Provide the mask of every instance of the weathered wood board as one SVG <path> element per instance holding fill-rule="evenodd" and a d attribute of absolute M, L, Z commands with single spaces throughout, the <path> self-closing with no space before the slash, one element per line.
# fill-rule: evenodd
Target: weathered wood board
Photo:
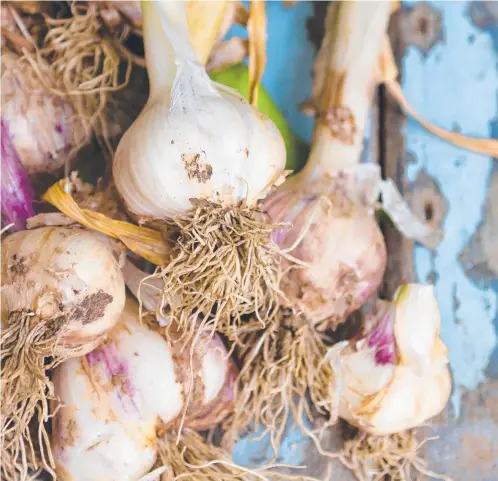
<path fill-rule="evenodd" d="M 400 282 L 412 281 L 429 282 L 435 285 L 443 319 L 442 336 L 449 347 L 454 384 L 452 401 L 447 410 L 426 429 L 426 434 L 438 434 L 442 438 L 427 445 L 427 456 L 433 469 L 451 476 L 456 481 L 498 481 L 498 351 L 497 347 L 498 315 L 498 160 L 459 149 L 440 140 L 403 116 L 391 98 L 381 89 L 379 93 L 368 138 L 367 160 L 380 162 L 385 175 L 394 179 L 416 213 L 434 225 L 441 225 L 445 230 L 445 238 L 434 252 L 409 242 L 391 229 L 385 229 L 390 258 L 383 295 L 390 297 Z M 498 1 L 444 1 L 436 2 L 406 1 L 391 20 L 390 34 L 402 77 L 401 83 L 408 100 L 425 118 L 442 127 L 476 137 L 498 137 Z M 325 2 L 302 2 L 290 9 L 277 2 L 270 2 L 267 9 L 269 22 L 268 63 L 264 83 L 296 132 L 309 142 L 312 122 L 298 111 L 297 105 L 309 96 L 312 82 L 312 60 L 316 52 L 315 42 L 321 38 L 320 26 L 326 9 Z M 337 462 L 327 463 L 292 426 L 281 451 L 280 462 L 297 465 L 303 462 L 312 468 L 308 472 L 325 479 L 347 481 L 354 478 Z M 235 460 L 249 464 L 270 460 L 272 452 L 264 442 L 250 443 L 244 439 L 235 450 Z M 331 431 L 330 448 L 337 446 L 341 434 L 339 426 Z"/>
<path fill-rule="evenodd" d="M 385 173 L 396 179 L 415 212 L 434 225 L 443 225 L 446 237 L 434 252 L 401 240 L 396 234 L 389 236 L 391 252 L 399 252 L 391 264 L 387 284 L 389 293 L 400 279 L 434 283 L 443 318 L 442 335 L 449 348 L 454 387 L 451 406 L 433 424 L 441 439 L 428 445 L 427 454 L 433 467 L 457 480 L 480 481 L 498 481 L 498 360 L 497 356 L 498 232 L 498 182 L 495 159 L 461 150 L 436 138 L 411 120 L 405 121 L 391 101 L 387 98 L 384 105 L 385 119 Z M 406 2 L 392 20 L 390 33 L 403 76 L 402 86 L 409 101 L 425 118 L 442 127 L 476 137 L 497 137 L 498 103 L 498 2 L 443 2 Z"/>

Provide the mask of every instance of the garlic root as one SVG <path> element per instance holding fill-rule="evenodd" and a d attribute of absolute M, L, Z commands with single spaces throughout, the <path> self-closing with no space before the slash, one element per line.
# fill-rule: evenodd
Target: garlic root
<path fill-rule="evenodd" d="M 124 306 L 125 292 L 121 271 L 113 254 L 94 234 L 79 229 L 47 227 L 28 231 L 20 231 L 5 238 L 2 242 L 2 329 L 0 342 L 2 373 L 1 416 L 2 476 L 9 480 L 26 479 L 28 464 L 36 469 L 40 465 L 51 473 L 54 466 L 45 425 L 49 418 L 48 400 L 55 400 L 53 386 L 46 373 L 67 358 L 83 355 L 96 347 L 117 321 Z M 38 422 L 36 437 L 30 431 L 30 423 Z M 34 443 L 38 443 L 41 460 L 35 456 Z"/>
<path fill-rule="evenodd" d="M 72 105 L 67 99 L 63 99 L 41 87 L 39 82 L 37 70 L 25 62 L 8 48 L 4 48 L 1 55 L 2 71 L 1 85 L 2 91 L 2 122 L 6 127 L 14 149 L 17 153 L 26 171 L 31 175 L 45 172 L 52 173 L 63 167 L 67 157 L 67 153 L 89 141 L 88 134 L 85 130 L 82 121 L 76 117 L 76 113 Z M 7 7 L 2 6 L 2 10 Z"/>
<path fill-rule="evenodd" d="M 282 474 L 271 470 L 271 465 L 266 468 L 252 470 L 235 464 L 227 452 L 207 441 L 195 431 L 187 429 L 182 432 L 179 444 L 173 432 L 158 441 L 158 452 L 159 464 L 164 466 L 166 472 L 161 476 L 161 481 L 179 480 L 183 479 L 191 481 L 281 481 L 319 481 L 308 476 L 288 474 Z"/>
<path fill-rule="evenodd" d="M 340 454 L 340 458 L 344 465 L 353 471 L 358 481 L 370 481 L 374 475 L 376 480 L 403 481 L 410 481 L 417 478 L 421 473 L 432 478 L 448 481 L 452 480 L 430 470 L 426 462 L 419 454 L 420 449 L 425 442 L 417 440 L 416 432 L 411 430 L 389 435 L 377 436 L 359 431 L 354 438 L 346 440 Z M 416 478 L 411 477 L 413 472 Z"/>
<path fill-rule="evenodd" d="M 242 324 L 241 316 L 255 312 L 262 325 L 273 316 L 278 304 L 278 280 L 279 274 L 278 253 L 271 241 L 271 234 L 274 227 L 256 219 L 254 210 L 244 206 L 223 206 L 201 201 L 191 213 L 176 217 L 172 223 L 171 231 L 179 230 L 171 254 L 171 262 L 158 270 L 150 277 L 151 281 L 159 278 L 164 282 L 163 299 L 170 307 L 170 314 L 181 328 L 193 335 L 199 327 L 199 315 L 205 316 L 200 325 L 222 333 L 232 340 L 237 340 L 237 331 Z"/>
<path fill-rule="evenodd" d="M 313 435 L 303 422 L 303 416 L 312 417 L 307 397 L 308 392 L 315 407 L 323 413 L 333 413 L 335 400 L 331 382 L 332 374 L 330 365 L 324 360 L 327 349 L 324 339 L 302 315 L 295 314 L 291 309 L 282 309 L 273 325 L 265 330 L 261 329 L 257 321 L 244 327 L 246 332 L 240 335 L 241 346 L 239 356 L 242 361 L 242 366 L 237 382 L 237 402 L 233 411 L 225 423 L 224 445 L 232 446 L 241 431 L 253 422 L 256 427 L 261 426 L 270 434 L 270 439 L 274 452 L 278 453 L 282 439 L 288 420 L 292 419 L 306 434 Z"/>
<path fill-rule="evenodd" d="M 26 51 L 20 61 L 31 69 L 35 77 L 50 94 L 71 105 L 85 133 L 82 141 L 72 147 L 69 157 L 73 156 L 90 138 L 93 132 L 102 140 L 109 153 L 114 152 L 109 140 L 121 132 L 118 124 L 110 121 L 106 109 L 111 93 L 126 87 L 130 79 L 132 65 L 131 56 L 126 53 L 126 67 L 123 77 L 120 71 L 122 61 L 119 50 L 114 47 L 112 41 L 103 34 L 104 23 L 98 13 L 99 7 L 97 2 L 70 4 L 71 14 L 70 18 L 53 18 L 46 16 L 44 20 L 48 31 L 40 41 L 40 47 L 35 47 L 36 53 Z"/>

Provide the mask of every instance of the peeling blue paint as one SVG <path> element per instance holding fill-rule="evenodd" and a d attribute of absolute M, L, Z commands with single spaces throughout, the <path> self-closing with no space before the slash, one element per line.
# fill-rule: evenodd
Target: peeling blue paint
<path fill-rule="evenodd" d="M 482 31 L 488 33 L 492 39 L 494 51 L 498 53 L 498 9 L 494 8 L 489 4 L 492 2 L 479 0 L 469 2 L 468 8 L 466 13 L 468 16 L 472 24 Z"/>
<path fill-rule="evenodd" d="M 412 121 L 408 121 L 404 131 L 407 151 L 413 152 L 417 161 L 407 166 L 407 178 L 412 183 L 420 168 L 424 168 L 440 184 L 442 195 L 447 199 L 449 208 L 443 226 L 447 235 L 434 255 L 420 246 L 415 249 L 415 267 L 419 280 L 425 281 L 434 268 L 438 278 L 435 288 L 443 318 L 442 335 L 450 350 L 450 361 L 454 378 L 453 404 L 457 416 L 460 409 L 460 397 L 465 390 L 474 389 L 485 379 L 485 372 L 498 339 L 494 325 L 497 309 L 497 294 L 493 289 L 478 286 L 468 279 L 458 261 L 458 257 L 481 221 L 487 186 L 493 160 L 488 157 L 464 151 L 437 139 Z M 403 88 L 410 103 L 428 120 L 449 129 L 457 122 L 464 135 L 488 137 L 490 122 L 497 117 L 497 105 L 489 99 L 495 97 L 498 83 L 497 59 L 491 37 L 479 34 L 479 30 L 471 24 L 466 12 L 468 5 L 464 2 L 442 2 L 433 2 L 441 10 L 446 43 L 438 45 L 424 58 L 413 48 L 408 47 L 403 66 L 406 73 Z M 452 295 L 457 292 L 459 303 L 454 307 Z M 475 34 L 475 41 L 470 43 L 465 39 Z"/>

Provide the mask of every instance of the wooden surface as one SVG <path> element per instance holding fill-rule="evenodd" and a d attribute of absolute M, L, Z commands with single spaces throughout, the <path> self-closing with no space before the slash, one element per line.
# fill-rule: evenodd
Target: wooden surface
<path fill-rule="evenodd" d="M 442 437 L 427 446 L 427 456 L 435 469 L 463 481 L 498 481 L 498 361 L 496 352 L 498 273 L 498 177 L 496 173 L 496 160 L 456 148 L 434 137 L 412 121 L 404 119 L 387 97 L 384 106 L 386 124 L 384 165 L 386 174 L 395 178 L 415 212 L 445 229 L 445 238 L 434 252 L 401 240 L 397 234 L 387 233 L 390 251 L 398 253 L 391 261 L 386 291 L 391 292 L 398 278 L 434 283 L 443 318 L 442 335 L 449 348 L 454 385 L 451 404 L 445 413 L 433 422 L 435 433 Z M 498 2 L 438 2 L 404 2 L 401 11 L 392 19 L 391 36 L 403 75 L 402 86 L 409 101 L 424 117 L 442 127 L 472 136 L 485 137 L 497 136 L 498 101 Z"/>
<path fill-rule="evenodd" d="M 386 228 L 386 238 L 390 255 L 383 295 L 390 296 L 400 282 L 414 281 L 434 283 L 443 319 L 442 336 L 449 347 L 454 383 L 452 402 L 425 433 L 441 435 L 441 439 L 428 444 L 426 455 L 435 470 L 452 476 L 455 481 L 498 481 L 498 354 L 497 343 L 498 321 L 498 161 L 453 147 L 429 134 L 413 121 L 405 119 L 389 96 L 381 89 L 376 102 L 368 143 L 367 159 L 380 162 L 385 175 L 394 179 L 416 213 L 434 225 L 441 225 L 445 230 L 445 238 L 435 251 L 431 252 L 404 239 L 394 230 Z M 391 21 L 390 34 L 401 73 L 404 92 L 411 104 L 430 121 L 442 127 L 473 136 L 498 137 L 498 2 L 462 1 L 420 2 L 402 2 L 402 7 Z M 311 121 L 298 112 L 297 105 L 308 97 L 311 89 L 312 59 L 316 51 L 312 41 L 320 41 L 325 2 L 300 2 L 292 9 L 285 8 L 280 1 L 268 4 L 269 27 L 268 62 L 264 83 L 296 132 L 306 140 L 310 141 Z M 321 479 L 348 481 L 354 479 L 338 462 L 322 459 L 297 430 L 290 427 L 279 461 L 291 464 L 308 463 L 309 471 Z M 252 465 L 269 459 L 272 453 L 264 442 L 253 443 L 243 440 L 234 451 L 236 461 Z M 341 432 L 338 426 L 330 431 L 329 447 L 334 448 L 340 443 Z"/>

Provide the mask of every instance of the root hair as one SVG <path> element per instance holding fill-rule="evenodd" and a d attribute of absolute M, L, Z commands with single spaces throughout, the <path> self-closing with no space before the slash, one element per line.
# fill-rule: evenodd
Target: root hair
<path fill-rule="evenodd" d="M 183 430 L 178 437 L 174 432 L 158 441 L 158 463 L 163 466 L 156 469 L 165 471 L 161 475 L 161 481 L 175 481 L 179 480 L 200 481 L 319 481 L 314 478 L 308 476 L 278 473 L 274 469 L 284 467 L 289 469 L 290 466 L 276 464 L 255 469 L 251 469 L 235 464 L 224 450 L 208 441 L 197 433 L 191 430 Z M 300 469 L 293 466 L 291 468 Z"/>
<path fill-rule="evenodd" d="M 41 321 L 33 312 L 15 311 L 10 314 L 7 324 L 2 330 L 0 343 L 1 349 L 1 418 L 0 423 L 1 465 L 2 479 L 13 481 L 29 479 L 28 473 L 42 468 L 54 475 L 54 463 L 46 423 L 54 413 L 50 414 L 50 403 L 57 409 L 58 401 L 54 393 L 54 387 L 46 373 L 72 355 L 72 349 L 64 350 L 59 346 L 67 317 L 61 316 L 49 321 Z"/>
<path fill-rule="evenodd" d="M 342 449 L 340 458 L 344 465 L 353 471 L 358 481 L 388 481 L 410 481 L 417 478 L 422 474 L 444 481 L 453 481 L 449 477 L 438 474 L 429 469 L 427 462 L 420 456 L 420 449 L 426 442 L 437 438 L 427 438 L 421 442 L 417 440 L 415 430 L 407 431 L 390 435 L 378 436 L 359 431 L 353 439 L 346 440 Z"/>
<path fill-rule="evenodd" d="M 277 456 L 287 423 L 290 418 L 301 428 L 302 432 L 310 436 L 319 447 L 319 436 L 306 425 L 305 418 L 313 421 L 314 415 L 311 409 L 310 399 L 318 412 L 327 416 L 330 420 L 320 430 L 335 422 L 335 399 L 332 369 L 326 359 L 327 348 L 324 339 L 302 315 L 295 314 L 292 310 L 282 309 L 275 324 L 263 332 L 255 323 L 252 333 L 249 328 L 241 337 L 242 342 L 241 355 L 243 366 L 238 377 L 237 388 L 237 401 L 234 412 L 225 424 L 226 430 L 223 442 L 228 446 L 232 446 L 241 430 L 253 423 L 264 428 L 263 436 L 268 433 L 275 457 Z"/>
<path fill-rule="evenodd" d="M 26 49 L 20 61 L 28 63 L 36 80 L 48 91 L 57 97 L 69 99 L 75 112 L 72 122 L 85 131 L 85 135 L 79 138 L 77 143 L 67 157 L 71 158 L 87 142 L 94 131 L 99 142 L 103 142 L 107 152 L 113 155 L 106 109 L 109 99 L 109 94 L 126 87 L 130 79 L 132 67 L 131 56 L 126 55 L 126 67 L 123 78 L 121 71 L 122 57 L 113 40 L 103 35 L 103 24 L 98 14 L 98 6 L 92 2 L 71 2 L 71 16 L 67 18 L 57 18 L 45 17 L 45 23 L 48 30 L 44 38 L 39 40 L 40 47 L 24 28 L 20 28 L 34 47 L 34 52 Z M 23 22 L 17 15 L 17 22 Z"/>
<path fill-rule="evenodd" d="M 258 212 L 244 205 L 226 207 L 206 201 L 197 201 L 190 213 L 177 217 L 165 227 L 166 236 L 174 231 L 176 237 L 171 256 L 171 261 L 167 266 L 160 268 L 148 278 L 161 278 L 164 283 L 162 305 L 168 305 L 170 311 L 163 316 L 172 318 L 185 332 L 188 338 L 192 337 L 198 329 L 221 332 L 231 340 L 238 342 L 238 332 L 242 325 L 242 316 L 254 313 L 260 327 L 264 327 L 274 316 L 279 306 L 279 261 L 277 248 L 271 241 L 271 234 L 275 226 L 257 220 Z"/>

